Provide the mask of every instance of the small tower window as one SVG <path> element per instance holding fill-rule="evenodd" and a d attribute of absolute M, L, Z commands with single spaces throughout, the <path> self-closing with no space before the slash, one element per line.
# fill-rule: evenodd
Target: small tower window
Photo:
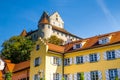
<path fill-rule="evenodd" d="M 50 28 L 50 26 L 47 27 Z"/>
<path fill-rule="evenodd" d="M 56 21 L 58 21 L 58 18 L 56 18 Z"/>

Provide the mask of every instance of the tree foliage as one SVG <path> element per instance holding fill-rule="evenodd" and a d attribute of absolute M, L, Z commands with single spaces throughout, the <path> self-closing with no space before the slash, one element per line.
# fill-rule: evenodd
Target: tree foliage
<path fill-rule="evenodd" d="M 63 44 L 63 40 L 59 38 L 56 36 L 51 36 L 48 40 L 48 42 L 54 44 L 58 45 L 62 45 Z"/>
<path fill-rule="evenodd" d="M 35 42 L 33 42 L 28 38 L 20 36 L 14 36 L 12 37 L 8 40 L 3 43 L 2 46 L 3 47 L 1 52 L 3 53 L 1 54 L 3 58 L 4 57 L 6 59 L 10 59 L 13 63 L 17 63 L 31 59 L 30 58 L 30 53 L 33 47 L 34 43 Z"/>
<path fill-rule="evenodd" d="M 12 80 L 12 72 L 9 72 L 5 74 L 5 79 L 8 80 Z"/>

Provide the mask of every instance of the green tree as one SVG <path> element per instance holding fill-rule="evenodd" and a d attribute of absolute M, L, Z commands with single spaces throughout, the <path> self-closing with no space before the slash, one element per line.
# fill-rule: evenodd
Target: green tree
<path fill-rule="evenodd" d="M 13 73 L 9 72 L 5 74 L 5 80 L 12 80 L 12 74 Z"/>
<path fill-rule="evenodd" d="M 56 36 L 51 36 L 48 40 L 48 42 L 54 44 L 58 45 L 62 45 L 63 44 L 63 40 L 59 38 Z"/>
<path fill-rule="evenodd" d="M 2 46 L 3 47 L 1 52 L 2 54 L 1 53 L 2 57 L 5 57 L 3 58 L 8 59 L 12 61 L 13 63 L 17 63 L 31 59 L 30 58 L 30 53 L 33 48 L 34 42 L 32 42 L 29 38 L 20 36 L 14 36 L 12 37 L 8 40 L 3 43 Z"/>

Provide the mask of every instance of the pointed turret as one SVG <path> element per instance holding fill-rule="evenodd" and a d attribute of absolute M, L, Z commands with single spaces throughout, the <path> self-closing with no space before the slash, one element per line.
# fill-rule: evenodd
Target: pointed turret
<path fill-rule="evenodd" d="M 40 21 L 39 19 L 39 24 L 49 24 L 49 17 L 47 13 L 47 12 L 44 11 L 42 15 Z"/>
<path fill-rule="evenodd" d="M 21 36 L 25 37 L 27 35 L 27 31 L 24 29 L 20 35 Z"/>

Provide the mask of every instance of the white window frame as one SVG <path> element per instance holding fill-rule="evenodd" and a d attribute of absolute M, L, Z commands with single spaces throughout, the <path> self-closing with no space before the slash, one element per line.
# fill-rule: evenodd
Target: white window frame
<path fill-rule="evenodd" d="M 111 60 L 116 58 L 115 50 L 110 50 L 112 51 L 106 51 L 107 60 Z"/>
<path fill-rule="evenodd" d="M 64 66 L 67 66 L 72 64 L 72 58 L 65 58 L 64 61 Z"/>
<path fill-rule="evenodd" d="M 38 58 L 35 58 L 34 63 L 35 68 L 37 66 L 39 66 L 41 61 L 39 60 L 41 60 L 40 57 L 36 57 Z"/>
<path fill-rule="evenodd" d="M 90 75 L 91 80 L 99 80 L 99 75 L 98 71 L 92 71 L 91 70 Z"/>
<path fill-rule="evenodd" d="M 97 62 L 98 61 L 97 57 L 98 58 L 96 53 L 92 54 L 89 54 L 89 61 L 92 62 Z"/>
<path fill-rule="evenodd" d="M 84 63 L 84 56 L 77 56 L 76 59 L 76 64 L 80 64 Z"/>
<path fill-rule="evenodd" d="M 61 74 L 57 73 L 54 73 L 53 76 L 53 80 L 59 80 L 59 75 Z"/>
<path fill-rule="evenodd" d="M 104 37 L 106 38 L 103 38 L 99 40 L 99 44 L 105 44 L 109 42 L 110 41 L 108 37 Z"/>

